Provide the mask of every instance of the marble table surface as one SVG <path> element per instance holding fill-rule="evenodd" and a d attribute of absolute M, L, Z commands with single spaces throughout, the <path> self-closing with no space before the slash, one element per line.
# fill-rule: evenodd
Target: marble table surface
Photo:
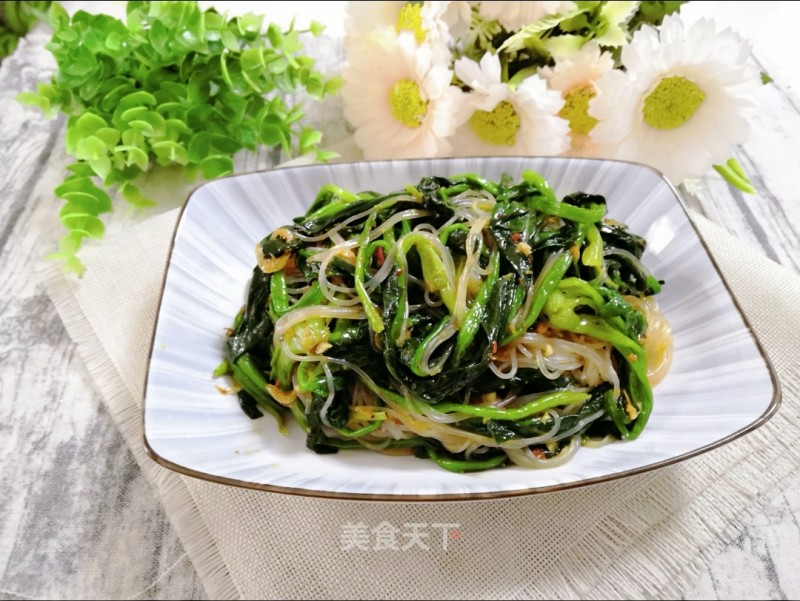
<path fill-rule="evenodd" d="M 0 599 L 79 598 L 206 598 L 205 592 L 173 529 L 107 413 L 53 307 L 35 278 L 35 266 L 54 248 L 61 231 L 52 189 L 60 180 L 68 160 L 63 147 L 63 119 L 49 121 L 13 102 L 17 90 L 30 89 L 52 66 L 42 48 L 47 35 L 36 32 L 0 68 Z M 746 198 L 714 175 L 694 184 L 686 196 L 689 205 L 791 270 L 800 273 L 800 192 L 795 180 L 800 169 L 800 73 L 790 50 L 790 28 L 800 21 L 800 11 L 787 2 L 740 3 L 717 16 L 712 3 L 697 2 L 685 9 L 687 19 L 706 14 L 740 28 L 754 43 L 754 55 L 777 81 L 765 89 L 753 139 L 736 154 L 751 175 L 759 193 Z M 759 516 L 726 547 L 685 595 L 687 599 L 800 598 L 800 472 Z M 295 11 L 332 23 L 331 36 L 341 32 L 341 3 L 302 3 L 262 3 L 275 6 L 271 19 Z M 335 138 L 343 134 L 335 102 L 314 116 Z M 340 48 L 330 37 L 315 48 L 333 65 L 342 60 Z M 111 231 L 148 217 L 119 212 L 108 225 Z"/>

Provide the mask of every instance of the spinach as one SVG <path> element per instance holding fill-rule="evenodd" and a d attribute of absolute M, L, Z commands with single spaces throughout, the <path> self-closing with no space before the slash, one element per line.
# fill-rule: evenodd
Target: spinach
<path fill-rule="evenodd" d="M 263 416 L 263 414 L 258 408 L 258 403 L 254 397 L 244 390 L 240 390 L 237 394 L 240 406 L 243 412 L 251 419 L 257 419 Z"/>
<path fill-rule="evenodd" d="M 319 454 L 366 447 L 408 450 L 450 471 L 467 472 L 506 466 L 510 461 L 503 442 L 549 436 L 548 441 L 532 448 L 539 458 L 556 457 L 577 435 L 637 438 L 648 420 L 653 404 L 643 345 L 647 322 L 624 296 L 654 294 L 661 287 L 640 263 L 646 242 L 620 225 L 603 221 L 607 203 L 599 196 L 578 191 L 559 200 L 542 176 L 526 170 L 520 183 L 506 177 L 495 183 L 473 174 L 423 177 L 417 185 L 386 194 L 353 193 L 333 185 L 324 186 L 305 215 L 261 241 L 262 269 L 254 270 L 246 304 L 228 341 L 228 358 L 216 375 L 231 373 L 240 386 L 243 410 L 269 412 L 280 421 L 289 413 L 307 433 L 307 446 Z M 546 343 L 526 334 L 534 331 L 551 338 L 585 336 L 609 344 L 621 391 L 604 382 L 589 391 L 579 373 L 546 377 L 528 346 Z M 478 218 L 484 224 L 471 273 L 467 271 L 467 242 Z M 284 333 L 281 346 L 272 346 L 275 323 L 304 311 L 303 319 L 278 329 Z M 398 213 L 411 207 L 413 219 L 397 220 Z M 498 366 L 515 364 L 513 375 L 498 372 Z M 333 397 L 328 407 L 329 370 L 333 380 Z M 496 399 L 519 398 L 499 407 Z M 323 260 L 327 278 L 318 278 Z"/>
<path fill-rule="evenodd" d="M 268 354 L 271 343 L 271 336 L 273 328 L 273 323 L 268 314 L 267 307 L 269 276 L 257 267 L 254 271 L 251 279 L 243 318 L 239 326 L 227 340 L 228 359 L 233 363 L 245 352 L 252 351 L 258 354 Z"/>
<path fill-rule="evenodd" d="M 539 221 L 534 213 L 522 202 L 509 201 L 496 203 L 489 226 L 489 231 L 495 244 L 499 249 L 506 263 L 514 269 L 522 282 L 530 282 L 534 276 L 532 251 L 535 243 L 534 239 Z"/>

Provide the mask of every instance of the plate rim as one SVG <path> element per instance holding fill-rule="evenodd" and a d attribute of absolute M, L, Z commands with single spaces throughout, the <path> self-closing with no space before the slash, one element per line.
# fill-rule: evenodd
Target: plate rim
<path fill-rule="evenodd" d="M 612 481 L 657 470 L 698 456 L 725 445 L 763 426 L 778 410 L 782 401 L 782 388 L 773 365 L 761 342 L 719 267 L 716 260 L 688 211 L 683 198 L 676 188 L 662 172 L 648 165 L 633 161 L 584 157 L 533 156 L 501 156 L 435 157 L 407 159 L 391 159 L 372 161 L 351 161 L 326 164 L 307 164 L 278 166 L 268 169 L 236 173 L 202 183 L 187 192 L 172 233 L 161 286 L 156 318 L 153 324 L 140 412 L 142 439 L 146 453 L 154 462 L 176 473 L 208 482 L 240 488 L 302 497 L 346 501 L 413 502 L 429 503 L 438 502 L 457 502 L 506 499 L 570 490 Z M 752 422 L 727 436 L 692 451 L 640 467 L 593 478 L 538 487 L 480 492 L 432 494 L 404 494 L 341 492 L 275 485 L 215 475 L 176 463 L 162 456 L 150 445 L 147 435 L 145 415 L 157 327 L 160 321 L 162 305 L 176 241 L 187 207 L 200 189 L 226 179 L 262 173 L 318 167 L 356 166 L 362 164 L 382 164 L 461 160 L 479 160 L 489 158 L 533 160 L 540 159 L 570 162 L 576 160 L 601 163 L 615 163 L 631 165 L 651 171 L 665 183 L 678 202 L 742 320 L 767 368 L 774 393 L 769 404 L 763 413 Z"/>

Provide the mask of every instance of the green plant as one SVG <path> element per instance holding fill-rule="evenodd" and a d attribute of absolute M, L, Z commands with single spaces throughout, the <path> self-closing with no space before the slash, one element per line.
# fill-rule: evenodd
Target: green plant
<path fill-rule="evenodd" d="M 36 22 L 45 18 L 45 14 L 51 2 L 47 1 L 12 1 L 0 2 L 0 60 L 11 54 L 16 49 L 19 39 L 25 35 Z"/>
<path fill-rule="evenodd" d="M 314 69 L 314 60 L 301 54 L 300 33 L 320 34 L 324 26 L 313 21 L 307 31 L 291 27 L 285 32 L 273 23 L 264 28 L 262 15 L 249 14 L 229 19 L 212 9 L 202 11 L 196 2 L 128 2 L 126 23 L 106 15 L 78 12 L 71 17 L 55 2 L 49 11 L 54 33 L 48 46 L 59 66 L 50 83 L 38 83 L 37 92 L 19 94 L 19 101 L 39 107 L 49 117 L 60 111 L 67 114 L 66 150 L 76 158 L 67 177 L 54 193 L 65 201 L 59 215 L 68 232 L 61 240 L 59 252 L 49 257 L 64 260 L 66 268 L 79 273 L 84 269 L 76 254 L 85 238 L 102 238 L 105 226 L 99 216 L 113 209 L 107 189 L 116 187 L 127 202 L 139 208 L 152 204 L 133 182 L 156 166 L 180 165 L 189 177 L 213 178 L 233 173 L 233 154 L 242 149 L 256 150 L 260 145 L 281 147 L 285 153 L 313 153 L 321 161 L 334 155 L 318 148 L 322 133 L 302 125 L 303 112 L 301 105 L 288 106 L 281 95 L 303 90 L 312 98 L 320 99 L 338 89 L 338 79 L 326 79 Z"/>

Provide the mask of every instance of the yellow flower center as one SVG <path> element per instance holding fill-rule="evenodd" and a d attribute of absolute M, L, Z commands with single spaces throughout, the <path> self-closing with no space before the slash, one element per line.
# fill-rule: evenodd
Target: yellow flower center
<path fill-rule="evenodd" d="M 424 42 L 426 32 L 422 26 L 422 20 L 421 13 L 422 3 L 413 3 L 407 2 L 400 11 L 397 21 L 396 28 L 397 32 L 408 31 L 413 33 L 418 43 Z"/>
<path fill-rule="evenodd" d="M 390 91 L 389 100 L 392 116 L 399 122 L 409 128 L 416 128 L 420 126 L 427 112 L 428 106 L 428 101 L 423 100 L 417 82 L 407 79 L 401 79 L 395 83 Z"/>
<path fill-rule="evenodd" d="M 645 122 L 653 128 L 667 130 L 678 128 L 691 118 L 705 99 L 705 93 L 694 83 L 683 76 L 671 76 L 662 79 L 650 93 L 645 97 L 642 111 Z"/>
<path fill-rule="evenodd" d="M 520 119 L 512 104 L 507 101 L 502 101 L 491 111 L 476 110 L 469 119 L 470 126 L 477 136 L 486 142 L 497 145 L 513 146 L 520 126 Z"/>
<path fill-rule="evenodd" d="M 597 123 L 598 120 L 588 114 L 589 102 L 597 93 L 592 85 L 587 85 L 575 89 L 564 95 L 565 104 L 559 113 L 560 117 L 568 121 L 572 133 L 585 135 L 589 133 Z"/>

